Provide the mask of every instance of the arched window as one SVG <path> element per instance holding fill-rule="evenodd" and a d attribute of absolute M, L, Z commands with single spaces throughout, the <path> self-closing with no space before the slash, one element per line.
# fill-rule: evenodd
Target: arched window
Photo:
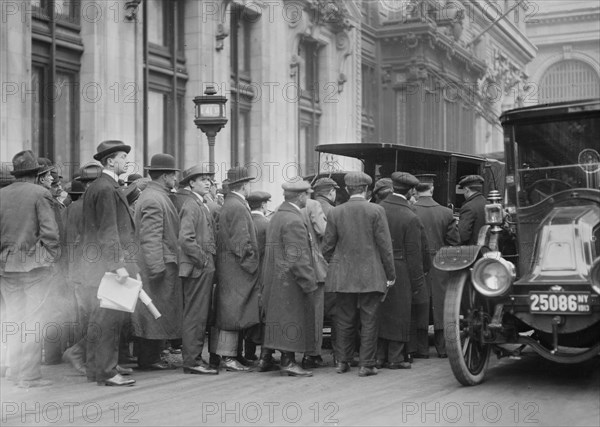
<path fill-rule="evenodd" d="M 593 68 L 584 62 L 576 60 L 568 60 L 559 62 L 548 68 L 541 78 L 539 90 L 539 102 L 543 103 L 595 98 L 600 97 L 600 80 L 597 74 Z"/>

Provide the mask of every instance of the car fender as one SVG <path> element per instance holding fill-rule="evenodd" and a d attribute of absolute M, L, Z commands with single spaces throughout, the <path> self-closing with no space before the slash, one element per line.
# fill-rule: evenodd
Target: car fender
<path fill-rule="evenodd" d="M 434 258 L 433 263 L 434 267 L 442 271 L 458 271 L 470 267 L 478 258 L 482 250 L 483 246 L 479 245 L 470 245 L 468 246 L 449 246 L 439 249 Z"/>

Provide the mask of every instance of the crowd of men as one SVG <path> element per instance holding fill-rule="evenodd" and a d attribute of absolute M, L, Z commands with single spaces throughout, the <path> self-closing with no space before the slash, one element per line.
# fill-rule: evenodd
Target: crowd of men
<path fill-rule="evenodd" d="M 171 154 L 155 154 L 146 168 L 148 178 L 132 174 L 122 183 L 131 147 L 121 141 L 104 141 L 97 146 L 95 161 L 83 167 L 71 183 L 65 200 L 57 170 L 50 160 L 36 157 L 29 149 L 14 155 L 11 174 L 3 173 L 0 194 L 0 289 L 2 297 L 3 337 L 8 337 L 7 378 L 22 388 L 49 385 L 41 373 L 42 345 L 47 359 L 52 346 L 33 334 L 21 333 L 56 318 L 59 298 L 75 300 L 78 332 L 68 348 L 59 349 L 63 359 L 97 385 L 133 386 L 132 369 L 121 365 L 135 361 L 139 370 L 175 370 L 164 350 L 181 347 L 184 373 L 215 375 L 222 369 L 235 372 L 279 370 L 283 376 L 312 376 L 312 369 L 327 365 L 321 357 L 324 319 L 330 319 L 334 366 L 338 374 L 348 372 L 358 359 L 358 376 L 376 375 L 378 369 L 410 369 L 414 358 L 429 358 L 428 331 L 431 304 L 438 357 L 446 357 L 443 328 L 444 273 L 432 267 L 432 258 L 441 246 L 473 243 L 484 220 L 481 176 L 471 175 L 461 181 L 466 196 L 458 224 L 451 210 L 433 201 L 435 175 L 414 175 L 399 171 L 375 182 L 364 172 L 348 172 L 343 180 L 350 199 L 336 207 L 337 182 L 324 177 L 311 184 L 299 178 L 282 183 L 284 201 L 272 214 L 267 207 L 271 194 L 250 189 L 254 178 L 244 166 L 230 169 L 223 184 L 224 199 L 217 194 L 213 172 L 203 163 L 180 172 Z M 133 314 L 102 306 L 96 294 L 106 273 L 113 273 L 121 284 L 137 277 L 161 316 L 156 318 L 146 304 L 137 304 Z M 135 341 L 135 355 L 130 354 L 132 336 Z M 201 357 L 207 346 L 209 359 Z"/>

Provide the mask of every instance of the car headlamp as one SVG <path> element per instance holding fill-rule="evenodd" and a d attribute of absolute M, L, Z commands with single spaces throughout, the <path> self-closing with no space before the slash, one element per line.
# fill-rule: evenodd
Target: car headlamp
<path fill-rule="evenodd" d="M 516 276 L 514 264 L 500 257 L 499 253 L 492 253 L 497 255 L 485 256 L 476 262 L 472 270 L 472 281 L 477 291 L 483 295 L 489 297 L 494 297 L 502 295 L 506 293 L 512 284 Z"/>
<path fill-rule="evenodd" d="M 591 269 L 590 267 L 589 277 L 591 284 L 592 287 L 596 293 L 600 294 L 600 257 L 597 257 L 593 263 Z"/>

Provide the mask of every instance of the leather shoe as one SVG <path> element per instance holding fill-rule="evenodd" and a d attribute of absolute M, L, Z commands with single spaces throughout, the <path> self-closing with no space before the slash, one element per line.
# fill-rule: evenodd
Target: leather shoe
<path fill-rule="evenodd" d="M 414 359 L 413 361 L 413 355 L 414 354 L 410 353 L 405 356 L 405 360 L 403 360 L 407 363 L 413 363 Z"/>
<path fill-rule="evenodd" d="M 281 375 L 295 376 L 310 377 L 312 376 L 312 372 L 304 369 L 299 365 L 296 363 L 290 363 L 290 364 L 286 366 L 282 366 L 280 372 Z"/>
<path fill-rule="evenodd" d="M 307 369 L 313 369 L 327 366 L 327 363 L 323 361 L 322 357 L 320 356 L 304 356 L 301 364 L 302 368 Z"/>
<path fill-rule="evenodd" d="M 154 371 L 160 371 L 176 369 L 176 366 L 164 361 L 159 362 L 149 365 L 139 366 L 140 371 L 141 370 Z"/>
<path fill-rule="evenodd" d="M 348 362 L 338 362 L 336 368 L 336 372 L 340 374 L 348 372 L 350 370 L 350 366 Z"/>
<path fill-rule="evenodd" d="M 236 358 L 232 357 L 223 357 L 222 362 L 221 362 L 226 371 L 239 372 L 249 372 L 250 370 L 251 369 L 241 364 Z"/>
<path fill-rule="evenodd" d="M 383 360 L 377 359 L 375 362 L 375 367 L 378 369 L 382 369 L 384 366 L 385 362 Z"/>
<path fill-rule="evenodd" d="M 132 368 L 122 367 L 120 365 L 116 365 L 116 370 L 118 374 L 123 375 L 129 375 L 133 374 L 133 370 Z"/>
<path fill-rule="evenodd" d="M 201 374 L 216 375 L 218 374 L 218 370 L 209 366 L 210 365 L 198 365 L 196 366 L 188 367 L 184 366 L 183 368 L 183 372 L 185 373 L 192 374 Z"/>
<path fill-rule="evenodd" d="M 376 367 L 370 367 L 362 366 L 359 368 L 358 375 L 359 377 L 363 377 L 377 375 L 378 372 Z"/>
<path fill-rule="evenodd" d="M 49 386 L 53 384 L 52 381 L 48 380 L 41 379 L 38 379 L 34 380 L 22 380 L 17 383 L 18 388 L 23 388 L 27 389 L 28 388 Z"/>
<path fill-rule="evenodd" d="M 72 349 L 70 348 L 63 353 L 62 358 L 63 362 L 71 364 L 76 371 L 82 375 L 86 375 L 86 371 L 85 364 L 81 358 L 74 355 Z"/>
<path fill-rule="evenodd" d="M 406 362 L 391 362 L 393 363 L 388 363 L 387 368 L 390 369 L 394 370 L 397 369 L 411 369 L 412 367 L 412 365 L 410 363 Z"/>
<path fill-rule="evenodd" d="M 422 354 L 416 353 L 411 356 L 416 359 L 429 359 L 429 355 L 425 354 Z"/>
<path fill-rule="evenodd" d="M 107 386 L 130 386 L 134 385 L 136 381 L 133 379 L 127 379 L 122 376 L 119 373 L 111 378 L 103 381 L 99 381 L 96 383 L 100 386 L 104 385 Z"/>
<path fill-rule="evenodd" d="M 256 364 L 253 361 L 248 359 L 243 356 L 239 355 L 241 356 L 237 356 L 236 359 L 239 363 L 246 367 L 252 367 Z"/>
<path fill-rule="evenodd" d="M 274 362 L 273 357 L 268 357 L 270 358 L 261 358 L 258 362 L 257 368 L 259 372 L 264 372 L 276 370 L 278 369 L 278 367 Z"/>

